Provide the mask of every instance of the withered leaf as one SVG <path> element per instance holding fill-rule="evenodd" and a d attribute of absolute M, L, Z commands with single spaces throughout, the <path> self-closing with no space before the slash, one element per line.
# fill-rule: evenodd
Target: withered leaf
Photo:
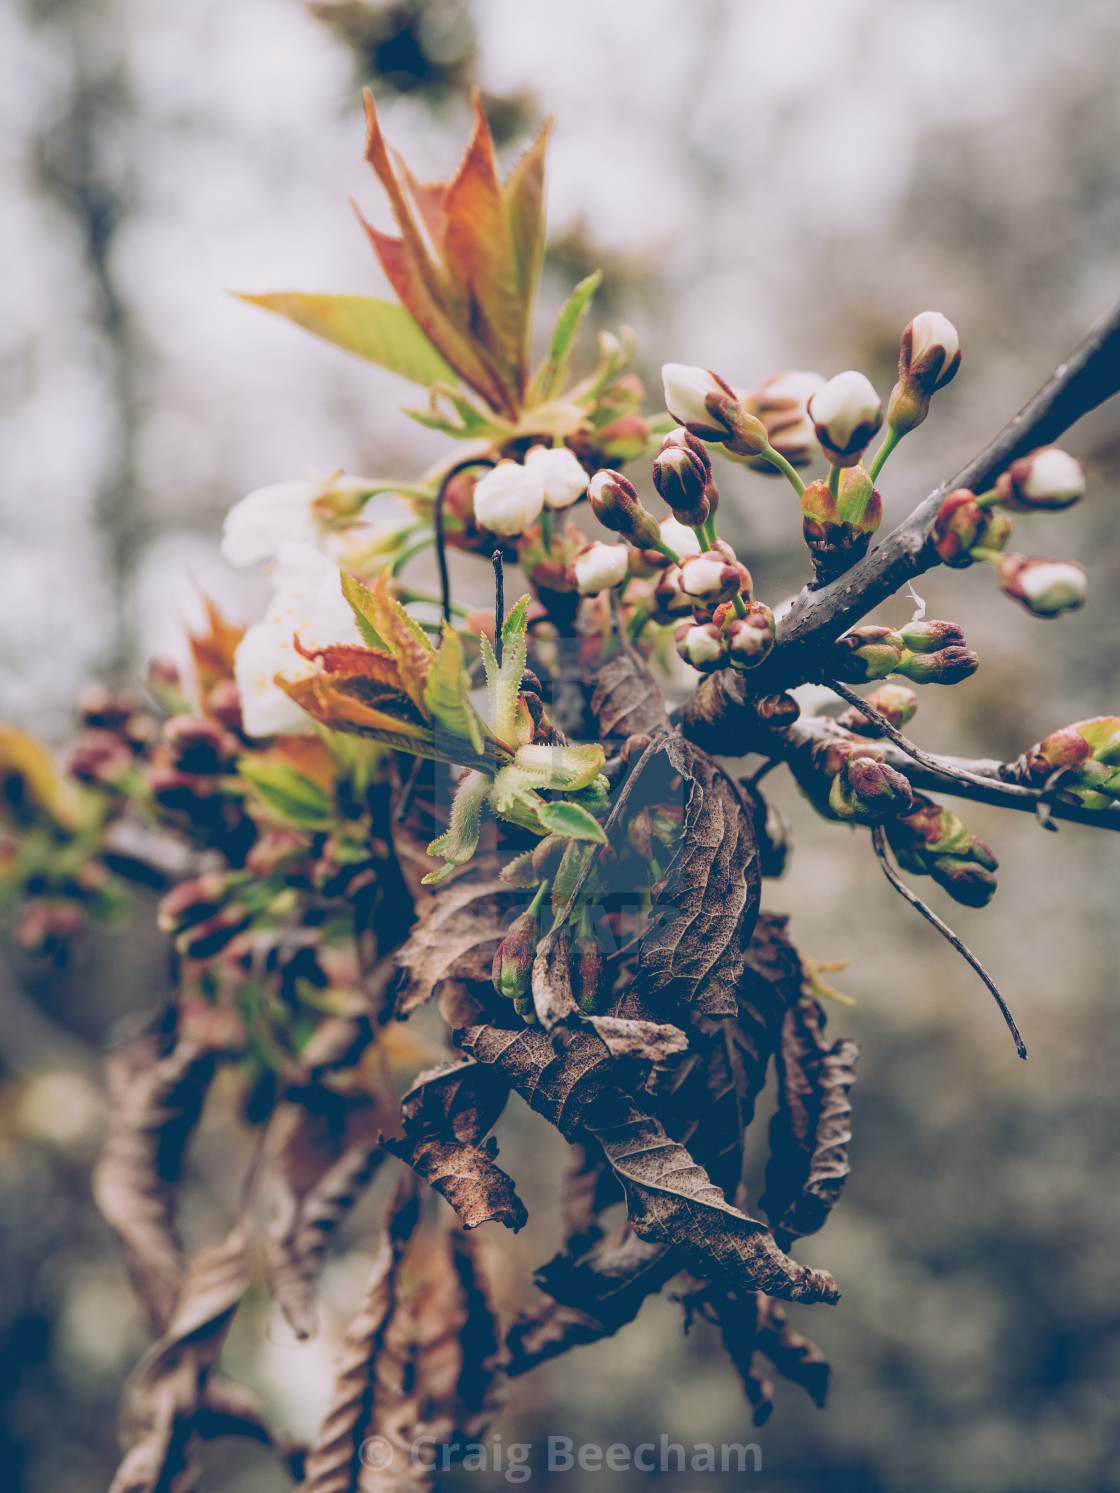
<path fill-rule="evenodd" d="M 674 770 L 689 784 L 682 836 L 666 875 L 653 894 L 654 923 L 641 941 L 637 979 L 643 1000 L 669 1014 L 688 1006 L 710 1016 L 724 1017 L 736 1014 L 736 993 L 758 912 L 760 885 L 759 857 L 750 813 L 735 784 L 712 759 L 679 737 L 667 736 L 663 749 Z"/>
<path fill-rule="evenodd" d="M 753 1413 L 753 1425 L 764 1425 L 773 1411 L 773 1385 L 767 1376 L 755 1364 L 759 1322 L 759 1302 L 770 1299 L 760 1292 L 748 1292 L 743 1295 L 721 1292 L 708 1292 L 706 1296 L 719 1327 L 724 1345 L 739 1375 Z"/>
<path fill-rule="evenodd" d="M 662 1288 L 682 1266 L 680 1256 L 667 1245 L 646 1242 L 625 1225 L 581 1258 L 562 1253 L 535 1273 L 536 1282 L 550 1297 L 521 1315 L 511 1328 L 506 1341 L 511 1355 L 507 1373 L 511 1378 L 528 1372 L 539 1364 L 570 1349 L 610 1336 L 635 1318 L 643 1302 Z"/>
<path fill-rule="evenodd" d="M 571 933 L 566 925 L 548 933 L 539 943 L 532 967 L 531 986 L 535 1012 L 540 1023 L 546 1031 L 561 1023 L 579 1019 L 581 1014 L 572 991 L 570 962 L 572 955 Z"/>
<path fill-rule="evenodd" d="M 381 1144 L 382 1116 L 369 1098 L 345 1096 L 316 1086 L 303 1092 L 301 1104 L 289 1106 L 288 1129 L 281 1151 L 267 1172 L 275 1197 L 275 1212 L 265 1239 L 265 1257 L 270 1289 L 297 1337 L 306 1339 L 316 1331 L 314 1283 L 330 1238 L 369 1183 L 383 1155 Z"/>
<path fill-rule="evenodd" d="M 222 1245 L 204 1251 L 190 1262 L 174 1314 L 165 1331 L 142 1358 L 126 1385 L 122 1417 L 122 1441 L 126 1449 L 109 1493 L 162 1493 L 173 1488 L 191 1465 L 195 1417 L 203 1397 L 207 1378 L 220 1352 L 230 1322 L 249 1282 L 253 1258 L 251 1232 L 246 1220 L 239 1223 Z"/>
<path fill-rule="evenodd" d="M 600 667 L 594 676 L 594 688 L 591 700 L 591 709 L 598 723 L 600 739 L 604 742 L 621 741 L 633 735 L 650 735 L 668 728 L 669 722 L 660 688 L 643 661 L 628 650 L 622 650 Z"/>
<path fill-rule="evenodd" d="M 675 1246 L 697 1275 L 718 1278 L 727 1289 L 759 1288 L 791 1300 L 836 1300 L 838 1293 L 829 1274 L 800 1266 L 783 1254 L 766 1226 L 730 1205 L 721 1191 L 681 1145 L 671 1139 L 658 1119 L 645 1113 L 613 1083 L 615 1066 L 600 1039 L 588 1032 L 574 1032 L 558 1052 L 549 1036 L 532 1027 L 517 1034 L 478 1026 L 458 1034 L 458 1043 L 481 1062 L 495 1064 L 526 1100 L 571 1139 L 584 1131 L 599 1141 L 626 1194 L 631 1227 L 643 1240 Z"/>
<path fill-rule="evenodd" d="M 822 1226 L 839 1197 L 850 1168 L 846 1151 L 851 1138 L 849 1092 L 855 1077 L 858 1046 L 846 1038 L 830 1044 L 824 1034 L 825 1016 L 818 1002 L 805 997 L 787 1011 L 783 1024 L 779 1060 L 779 1107 L 770 1125 L 771 1158 L 766 1171 L 766 1191 L 761 1201 L 777 1235 L 787 1241 L 815 1232 Z"/>
<path fill-rule="evenodd" d="M 214 1053 L 202 1043 L 180 1039 L 174 1043 L 159 1029 L 143 1032 L 107 1054 L 105 1064 L 110 1102 L 108 1134 L 92 1179 L 95 1198 L 102 1213 L 120 1237 L 133 1284 L 156 1333 L 162 1332 L 170 1319 L 181 1287 L 184 1265 L 183 1252 L 174 1217 L 175 1189 L 186 1145 L 198 1119 L 214 1069 Z"/>
<path fill-rule="evenodd" d="M 783 1377 L 802 1386 L 817 1406 L 823 1408 L 827 1396 L 830 1374 L 830 1366 L 817 1346 L 789 1326 L 781 1304 L 760 1292 L 758 1299 L 757 1345 Z"/>
<path fill-rule="evenodd" d="M 511 921 L 511 905 L 524 901 L 525 894 L 494 877 L 480 880 L 469 878 L 450 882 L 422 905 L 420 915 L 407 941 L 395 954 L 403 973 L 396 1006 L 398 1016 L 403 1018 L 423 1004 L 448 980 L 489 981 L 495 952 Z"/>
<path fill-rule="evenodd" d="M 596 1245 L 602 1236 L 600 1216 L 610 1205 L 622 1199 L 621 1189 L 598 1145 L 577 1143 L 572 1147 L 573 1155 L 563 1180 L 560 1199 L 563 1239 L 566 1251 L 576 1259 Z"/>
<path fill-rule="evenodd" d="M 527 1214 L 510 1177 L 496 1164 L 497 1142 L 483 1140 L 502 1112 L 509 1088 L 496 1070 L 468 1061 L 423 1072 L 402 1100 L 403 1138 L 386 1140 L 387 1148 L 406 1162 L 451 1204 L 468 1230 L 491 1220 L 517 1231 L 526 1224 Z"/>
<path fill-rule="evenodd" d="M 633 1060 L 653 1068 L 668 1063 L 688 1051 L 688 1039 L 684 1032 L 672 1024 L 607 1015 L 588 1017 L 591 1025 L 604 1043 L 612 1057 L 618 1060 Z"/>

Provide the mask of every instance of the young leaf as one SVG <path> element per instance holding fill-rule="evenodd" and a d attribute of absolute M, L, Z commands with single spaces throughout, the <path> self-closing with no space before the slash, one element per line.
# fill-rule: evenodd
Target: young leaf
<path fill-rule="evenodd" d="M 424 885 L 436 885 L 448 879 L 455 869 L 473 858 L 478 843 L 482 803 L 490 789 L 491 780 L 485 773 L 475 771 L 467 774 L 458 785 L 452 802 L 448 830 L 428 846 L 428 855 L 445 857 L 446 865 L 422 878 Z"/>
<path fill-rule="evenodd" d="M 238 298 L 284 317 L 316 336 L 419 385 L 428 386 L 437 381 L 455 382 L 455 373 L 402 304 L 366 296 L 291 292 L 255 295 L 239 294 Z"/>
<path fill-rule="evenodd" d="M 605 762 L 605 754 L 601 745 L 596 743 L 577 747 L 565 746 L 529 745 L 519 747 L 514 758 L 514 764 L 524 780 L 545 788 L 574 792 L 590 786 L 599 775 Z"/>
<path fill-rule="evenodd" d="M 321 829 L 330 821 L 333 805 L 330 796 L 315 782 L 285 763 L 260 761 L 247 754 L 238 761 L 238 771 L 255 789 L 268 808 L 300 828 Z"/>
<path fill-rule="evenodd" d="M 491 731 L 499 740 L 511 745 L 516 741 L 517 699 L 524 671 L 527 653 L 526 631 L 529 596 L 525 594 L 511 609 L 502 627 L 503 658 L 500 668 L 488 639 L 481 637 L 483 659 L 488 682 Z"/>
<path fill-rule="evenodd" d="M 532 144 L 514 165 L 502 190 L 503 202 L 507 216 L 517 265 L 519 286 L 524 313 L 524 353 L 527 357 L 531 316 L 543 256 L 545 235 L 544 190 L 544 168 L 551 126 L 550 119 L 544 125 Z"/>
<path fill-rule="evenodd" d="M 607 838 L 600 824 L 588 811 L 578 804 L 562 802 L 544 802 L 537 810 L 538 821 L 548 830 L 570 839 L 600 843 L 606 843 Z"/>
<path fill-rule="evenodd" d="M 441 727 L 454 739 L 470 741 L 477 756 L 484 753 L 484 727 L 468 695 L 468 677 L 464 665 L 462 644 L 458 634 L 445 622 L 441 646 L 437 653 L 425 686 L 424 703 L 437 728 L 437 735 Z"/>
<path fill-rule="evenodd" d="M 369 589 L 357 578 L 344 571 L 341 574 L 341 587 L 343 595 L 353 611 L 358 628 L 364 640 L 370 647 L 383 649 L 386 645 L 374 626 L 375 606 L 373 596 Z"/>
<path fill-rule="evenodd" d="M 567 378 L 577 338 L 588 313 L 592 299 L 602 281 L 602 270 L 596 270 L 577 285 L 561 309 L 554 328 L 548 355 L 537 371 L 533 384 L 533 396 L 543 401 L 551 398 L 560 392 Z"/>
<path fill-rule="evenodd" d="M 374 626 L 385 640 L 385 645 L 399 663 L 402 687 L 427 719 L 424 697 L 426 680 L 435 658 L 435 651 L 425 632 L 390 593 L 388 572 L 382 570 L 369 594 L 372 604 Z"/>

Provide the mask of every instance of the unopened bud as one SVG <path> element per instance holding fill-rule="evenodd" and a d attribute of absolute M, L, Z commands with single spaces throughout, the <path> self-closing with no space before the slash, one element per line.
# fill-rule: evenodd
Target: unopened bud
<path fill-rule="evenodd" d="M 710 673 L 726 666 L 728 661 L 727 645 L 722 630 L 713 623 L 690 623 L 682 623 L 675 631 L 675 643 L 678 654 L 687 663 L 702 673 Z"/>
<path fill-rule="evenodd" d="M 650 423 L 641 415 L 632 412 L 598 429 L 593 433 L 592 442 L 596 453 L 605 459 L 623 462 L 633 461 L 644 454 L 650 442 Z"/>
<path fill-rule="evenodd" d="M 829 806 L 838 817 L 849 822 L 865 825 L 877 825 L 908 811 L 912 805 L 913 795 L 909 783 L 905 777 L 884 763 L 867 748 L 860 747 L 848 755 L 832 783 L 829 795 Z"/>
<path fill-rule="evenodd" d="M 865 697 L 866 705 L 874 709 L 899 731 L 913 717 L 917 708 L 917 697 L 914 692 L 905 686 L 894 684 L 883 684 Z M 884 734 L 878 722 L 853 706 L 837 717 L 837 724 L 845 729 L 870 738 L 878 738 Z"/>
<path fill-rule="evenodd" d="M 71 750 L 68 765 L 69 774 L 78 781 L 89 785 L 112 786 L 120 784 L 136 763 L 134 755 L 118 734 L 107 730 L 92 728 L 83 732 Z"/>
<path fill-rule="evenodd" d="M 1035 557 L 1026 557 L 1012 553 L 1003 556 L 996 567 L 1001 591 L 1019 602 L 1034 615 L 1047 618 L 1078 609 L 1084 605 L 1087 594 L 1087 576 L 1084 568 L 1072 561 L 1051 560 Z"/>
<path fill-rule="evenodd" d="M 808 400 L 824 386 L 826 381 L 821 375 L 809 372 L 787 371 L 771 378 L 758 388 L 742 396 L 743 407 L 762 421 L 771 447 L 795 467 L 807 465 L 816 458 L 820 450 L 807 409 Z M 762 457 L 751 458 L 751 465 L 777 476 L 777 469 Z"/>
<path fill-rule="evenodd" d="M 1084 493 L 1086 484 L 1084 469 L 1078 461 L 1058 446 L 1045 446 L 1037 449 L 1013 462 L 996 482 L 996 491 L 1002 504 L 1014 511 L 1047 510 L 1061 510 L 1073 505 Z"/>
<path fill-rule="evenodd" d="M 941 503 L 931 534 L 931 541 L 943 563 L 954 568 L 963 568 L 973 563 L 972 550 L 979 548 L 996 551 L 1002 550 L 1010 538 L 1013 526 L 1005 514 L 980 506 L 971 490 L 961 488 L 949 493 Z"/>
<path fill-rule="evenodd" d="M 600 523 L 608 529 L 625 536 L 640 549 L 656 548 L 660 542 L 661 534 L 658 523 L 642 504 L 634 487 L 621 473 L 605 468 L 592 478 L 588 491 L 590 504 Z"/>
<path fill-rule="evenodd" d="M 494 534 L 509 536 L 520 534 L 538 519 L 544 504 L 544 488 L 541 476 L 520 463 L 504 459 L 477 481 L 473 493 L 474 513 L 478 525 Z"/>
<path fill-rule="evenodd" d="M 764 423 L 745 408 L 729 384 L 710 370 L 671 362 L 662 368 L 666 406 L 675 419 L 701 439 L 722 442 L 736 455 L 756 456 L 766 449 L 768 442 Z"/>
<path fill-rule="evenodd" d="M 884 678 L 897 671 L 905 651 L 905 644 L 897 632 L 887 627 L 865 625 L 846 634 L 837 641 L 836 648 L 835 672 L 844 682 L 857 683 Z"/>
<path fill-rule="evenodd" d="M 671 432 L 664 438 L 653 464 L 653 480 L 659 494 L 681 524 L 693 527 L 703 524 L 718 505 L 718 491 L 713 480 L 710 459 L 702 442 L 685 430 Z"/>
<path fill-rule="evenodd" d="M 241 743 L 216 722 L 200 717 L 181 715 L 165 721 L 163 728 L 164 738 L 171 747 L 175 764 L 181 771 L 194 774 L 218 773 L 231 764 L 241 750 Z"/>
<path fill-rule="evenodd" d="M 724 629 L 731 665 L 737 669 L 748 670 L 758 666 L 771 653 L 775 640 L 775 625 L 772 610 L 763 604 L 758 602 L 751 604 L 745 617 L 732 616 L 724 625 Z"/>
<path fill-rule="evenodd" d="M 573 572 L 576 589 L 584 596 L 596 595 L 622 583 L 628 576 L 629 549 L 624 545 L 609 545 L 595 542 L 577 556 L 573 564 Z"/>
<path fill-rule="evenodd" d="M 794 723 L 800 716 L 801 708 L 794 696 L 784 691 L 760 697 L 755 703 L 755 710 L 760 720 L 776 729 L 782 729 Z"/>
<path fill-rule="evenodd" d="M 654 601 L 658 615 L 667 619 L 691 613 L 693 608 L 693 598 L 683 591 L 681 583 L 681 571 L 678 565 L 670 565 L 659 577 L 654 593 Z"/>
<path fill-rule="evenodd" d="M 539 934 L 538 915 L 527 912 L 514 919 L 494 956 L 491 980 L 498 995 L 510 999 L 526 996 L 531 989 L 531 975 Z"/>
<path fill-rule="evenodd" d="M 899 378 L 892 392 L 888 406 L 888 425 L 901 435 L 915 428 L 927 417 L 931 394 L 946 385 L 955 375 L 960 365 L 961 357 L 958 333 L 952 323 L 939 312 L 922 312 L 904 328 L 900 345 Z"/>
<path fill-rule="evenodd" d="M 958 683 L 971 676 L 979 666 L 979 657 L 975 652 L 963 646 L 955 645 L 932 652 L 922 653 L 905 652 L 896 671 L 915 683 L 950 685 Z"/>
<path fill-rule="evenodd" d="M 680 564 L 680 585 L 685 594 L 704 606 L 714 607 L 738 594 L 743 586 L 738 563 L 727 559 L 723 554 L 713 550 L 699 555 L 685 557 Z"/>
<path fill-rule="evenodd" d="M 939 619 L 925 619 L 912 622 L 897 630 L 907 648 L 916 653 L 932 653 L 947 647 L 966 643 L 964 631 L 957 623 Z"/>
<path fill-rule="evenodd" d="M 983 907 L 995 893 L 998 862 L 988 846 L 970 832 L 956 814 L 923 797 L 916 797 L 914 811 L 888 823 L 887 837 L 903 869 L 916 874 L 928 874 L 956 900 L 967 906 Z"/>
<path fill-rule="evenodd" d="M 826 457 L 834 466 L 847 467 L 855 465 L 882 422 L 883 414 L 881 401 L 870 382 L 862 372 L 848 370 L 837 375 L 829 381 L 808 400 L 808 413 L 813 421 L 816 436 Z"/>
<path fill-rule="evenodd" d="M 603 951 L 598 938 L 593 934 L 587 934 L 576 939 L 573 945 L 570 963 L 572 990 L 578 1004 L 583 1011 L 593 1014 L 597 1009 L 605 969 Z"/>

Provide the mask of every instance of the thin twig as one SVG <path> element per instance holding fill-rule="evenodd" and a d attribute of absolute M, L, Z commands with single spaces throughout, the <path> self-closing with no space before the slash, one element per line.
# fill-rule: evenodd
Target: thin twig
<path fill-rule="evenodd" d="M 663 745 L 668 732 L 661 731 L 654 735 L 634 765 L 620 789 L 618 796 L 603 826 L 604 834 L 608 838 L 629 798 L 638 779 L 652 757 Z M 598 857 L 593 855 L 586 862 L 564 907 L 553 925 L 552 933 L 558 931 L 567 921 Z"/>
<path fill-rule="evenodd" d="M 926 753 L 895 727 L 883 713 L 841 682 L 831 679 L 824 679 L 824 685 L 856 708 L 879 727 L 883 734 L 898 745 L 906 754 L 922 765 L 940 774 L 987 787 L 989 783 L 968 771 L 941 761 Z M 1022 793 L 1039 801 L 1043 791 L 1017 784 Z"/>
<path fill-rule="evenodd" d="M 504 574 L 503 556 L 500 549 L 496 549 L 492 555 L 495 591 L 494 612 L 495 623 L 494 646 L 495 659 L 500 669 L 502 664 L 503 650 L 503 629 L 505 617 Z"/>
<path fill-rule="evenodd" d="M 441 603 L 444 620 L 450 624 L 451 616 L 450 580 L 448 570 L 443 522 L 443 507 L 449 485 L 452 479 L 462 472 L 476 466 L 494 467 L 495 460 L 484 457 L 471 457 L 454 464 L 443 476 L 433 504 L 433 523 L 437 560 L 440 578 Z"/>
<path fill-rule="evenodd" d="M 422 763 L 425 759 L 415 757 L 407 779 L 404 785 L 400 800 L 394 814 L 394 822 L 398 824 L 403 823 L 411 808 L 417 790 Z"/>
<path fill-rule="evenodd" d="M 957 934 L 945 923 L 901 880 L 889 859 L 884 828 L 880 825 L 872 828 L 872 843 L 885 875 L 896 891 L 923 915 L 969 964 L 981 978 L 996 1001 L 1014 1040 L 1020 1057 L 1026 1060 L 1027 1051 L 1016 1023 L 1001 993 L 990 975 Z"/>

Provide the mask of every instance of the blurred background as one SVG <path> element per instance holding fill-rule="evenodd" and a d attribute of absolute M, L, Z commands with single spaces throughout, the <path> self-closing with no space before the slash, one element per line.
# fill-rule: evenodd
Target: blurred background
<path fill-rule="evenodd" d="M 251 488 L 310 473 L 417 474 L 445 445 L 398 413 L 407 388 L 229 297 L 228 290 L 385 291 L 347 196 L 385 225 L 384 205 L 361 156 L 360 86 L 375 88 L 390 136 L 423 175 L 446 175 L 458 161 L 477 84 L 506 161 L 555 113 L 549 184 L 550 245 L 538 332 L 577 278 L 602 265 L 598 324 L 633 326 L 654 410 L 663 359 L 702 363 L 747 387 L 784 368 L 863 368 L 887 395 L 902 325 L 921 309 L 941 309 L 961 330 L 964 366 L 882 481 L 888 525 L 977 451 L 1120 294 L 1120 10 L 1107 0 L 907 0 L 395 0 L 4 0 L 0 7 L 0 716 L 64 743 L 83 682 L 131 678 L 151 652 L 179 654 L 200 587 L 247 620 L 260 612 L 265 577 L 231 571 L 217 555 L 221 515 Z M 834 1392 L 824 1413 L 781 1382 L 770 1424 L 751 1431 L 735 1373 L 704 1323 L 682 1337 L 680 1306 L 656 1299 L 624 1333 L 517 1381 L 499 1428 L 506 1441 L 758 1441 L 763 1471 L 745 1480 L 776 1493 L 1097 1493 L 1120 1488 L 1120 1030 L 1116 1007 L 1120 840 L 1073 825 L 1047 836 L 1029 818 L 966 805 L 962 815 L 1002 859 L 1000 893 L 986 912 L 970 912 L 921 887 L 1001 980 L 1032 1052 L 1022 1065 L 988 996 L 946 946 L 889 892 L 864 840 L 818 821 L 777 774 L 769 781 L 797 836 L 791 872 L 765 891 L 808 956 L 853 960 L 837 982 L 858 1004 L 830 1009 L 830 1029 L 862 1043 L 851 1179 L 842 1206 L 800 1257 L 835 1271 L 844 1299 L 796 1315 L 834 1362 Z M 164 954 L 142 897 L 125 939 L 92 935 L 62 972 L 8 952 L 0 986 L 0 1486 L 37 1493 L 101 1491 L 115 1465 L 114 1403 L 146 1336 L 113 1246 L 89 1199 L 88 1170 L 103 1119 L 98 1050 L 161 992 Z M 1081 423 L 1066 442 L 1089 468 L 1090 498 L 1071 514 L 1018 520 L 1017 548 L 1086 562 L 1093 590 L 1084 612 L 1046 624 L 1000 597 L 987 571 L 940 572 L 919 585 L 933 615 L 959 620 L 983 659 L 980 673 L 953 691 L 925 690 L 912 733 L 929 749 L 1012 758 L 1057 725 L 1120 708 L 1120 412 L 1112 404 Z M 299 1347 L 261 1312 L 235 1327 L 227 1360 L 298 1434 L 312 1431 L 328 1390 L 331 1353 L 368 1272 L 376 1198 L 352 1222 L 326 1278 L 323 1336 Z M 552 1254 L 561 1142 L 521 1105 L 502 1122 L 502 1150 L 534 1214 L 524 1235 L 491 1239 L 506 1307 L 525 1298 L 524 1274 Z M 808 569 L 788 489 L 755 473 L 723 468 L 727 530 L 772 605 L 799 588 Z M 200 1237 L 232 1185 L 220 1132 L 203 1128 L 187 1190 Z M 285 1479 L 251 1447 L 208 1450 L 212 1489 L 268 1493 Z M 457 1474 L 456 1486 L 498 1488 L 501 1475 Z M 913 604 L 897 599 L 876 620 L 906 621 Z M 597 1480 L 574 1470 L 553 1479 L 572 1489 Z M 720 1477 L 668 1474 L 683 1489 Z M 642 1475 L 600 1473 L 622 1489 Z"/>

